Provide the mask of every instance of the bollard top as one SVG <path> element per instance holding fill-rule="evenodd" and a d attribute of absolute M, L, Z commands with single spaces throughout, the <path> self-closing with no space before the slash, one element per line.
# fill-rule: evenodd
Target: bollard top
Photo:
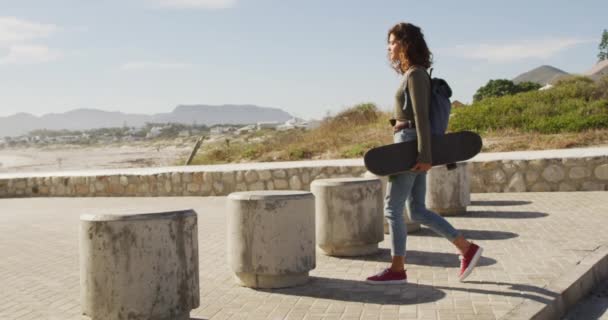
<path fill-rule="evenodd" d="M 259 191 L 253 191 L 235 192 L 228 195 L 228 199 L 233 200 L 265 200 L 288 199 L 299 199 L 313 197 L 312 193 L 307 191 L 289 190 L 261 190 Z"/>
<path fill-rule="evenodd" d="M 311 187 L 316 186 L 335 186 L 344 185 L 357 184 L 375 182 L 381 182 L 381 179 L 376 177 L 351 177 L 347 178 L 341 178 L 319 179 L 314 180 L 311 184 Z"/>
<path fill-rule="evenodd" d="M 80 215 L 80 221 L 122 221 L 145 220 L 156 220 L 182 218 L 192 216 L 196 216 L 196 212 L 192 209 L 173 211 L 168 211 L 148 213 L 137 212 L 136 209 L 122 209 L 122 211 L 110 213 L 86 213 Z"/>

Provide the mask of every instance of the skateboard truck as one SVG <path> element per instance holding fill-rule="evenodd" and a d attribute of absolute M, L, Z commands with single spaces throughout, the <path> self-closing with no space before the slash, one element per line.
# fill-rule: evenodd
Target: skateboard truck
<path fill-rule="evenodd" d="M 448 163 L 450 164 L 446 164 L 447 171 L 448 170 L 453 170 L 457 168 L 457 164 L 455 163 Z"/>

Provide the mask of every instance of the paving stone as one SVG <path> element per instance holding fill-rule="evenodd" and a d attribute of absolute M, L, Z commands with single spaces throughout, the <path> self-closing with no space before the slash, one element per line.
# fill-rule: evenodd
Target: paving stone
<path fill-rule="evenodd" d="M 408 284 L 395 287 L 365 285 L 363 279 L 387 266 L 390 258 L 389 234 L 380 245 L 380 254 L 366 257 L 338 258 L 317 254 L 317 268 L 311 272 L 311 281 L 305 286 L 273 290 L 253 290 L 235 285 L 226 261 L 224 197 L 114 198 L 48 198 L 0 200 L 3 209 L 0 215 L 0 282 L 3 290 L 0 299 L 0 319 L 82 319 L 79 302 L 78 237 L 79 213 L 107 212 L 124 207 L 139 207 L 143 212 L 192 208 L 199 213 L 199 252 L 201 305 L 190 314 L 195 319 L 497 319 L 525 300 L 547 302 L 554 293 L 543 288 L 568 270 L 600 244 L 608 242 L 607 192 L 545 193 L 473 194 L 467 215 L 447 218 L 454 226 L 485 249 L 480 265 L 465 283 L 457 281 L 459 261 L 456 251 L 448 241 L 425 229 L 408 237 Z"/>

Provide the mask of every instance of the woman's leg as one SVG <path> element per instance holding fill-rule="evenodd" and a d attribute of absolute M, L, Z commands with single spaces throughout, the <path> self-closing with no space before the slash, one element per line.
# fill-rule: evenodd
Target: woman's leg
<path fill-rule="evenodd" d="M 399 271 L 404 269 L 404 265 L 406 248 L 407 230 L 405 224 L 403 215 L 406 199 L 409 197 L 416 174 L 410 173 L 404 173 L 398 175 L 390 176 L 386 193 L 384 214 L 387 219 L 389 226 L 392 247 L 391 245 L 392 264 L 391 269 L 394 271 Z"/>
<path fill-rule="evenodd" d="M 407 231 L 403 215 L 406 200 L 409 196 L 415 176 L 415 173 L 407 172 L 401 174 L 390 176 L 386 191 L 384 215 L 387 219 L 389 226 L 391 242 L 391 249 L 392 261 L 390 270 L 403 273 L 405 261 Z M 416 133 L 415 129 L 404 129 L 394 133 L 394 143 L 416 140 Z"/>
<path fill-rule="evenodd" d="M 388 221 L 392 246 L 391 245 L 392 262 L 391 267 L 384 270 L 377 274 L 367 278 L 366 282 L 370 284 L 401 284 L 407 282 L 407 276 L 404 268 L 407 231 L 405 227 L 403 214 L 406 200 L 409 195 L 415 176 L 411 172 L 397 175 L 390 176 L 387 186 L 387 191 L 385 201 L 385 209 L 384 214 Z"/>
<path fill-rule="evenodd" d="M 427 226 L 437 233 L 443 236 L 452 242 L 462 254 L 460 258 L 461 264 L 459 279 L 462 281 L 467 278 L 480 260 L 483 249 L 467 240 L 444 218 L 436 213 L 429 210 L 425 207 L 426 185 L 426 173 L 419 173 L 412 186 L 411 195 L 406 202 L 409 208 L 412 220 L 419 222 Z"/>
<path fill-rule="evenodd" d="M 462 244 L 459 239 L 464 239 L 460 234 L 446 219 L 434 212 L 427 209 L 425 204 L 426 190 L 426 172 L 417 174 L 413 183 L 410 196 L 407 200 L 407 203 L 410 214 L 413 221 L 421 223 L 452 242 L 456 241 L 460 244 Z"/>

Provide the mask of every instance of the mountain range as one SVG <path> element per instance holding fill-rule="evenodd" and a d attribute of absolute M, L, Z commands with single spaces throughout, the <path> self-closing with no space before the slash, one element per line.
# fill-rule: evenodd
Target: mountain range
<path fill-rule="evenodd" d="M 251 124 L 259 122 L 284 122 L 294 117 L 290 114 L 278 108 L 263 107 L 252 105 L 222 105 L 218 106 L 206 105 L 179 105 L 171 113 L 161 113 L 149 115 L 107 111 L 95 109 L 78 109 L 62 113 L 51 113 L 40 116 L 36 116 L 28 113 L 18 113 L 10 116 L 0 117 L 0 137 L 22 135 L 37 129 L 62 130 L 85 130 L 98 128 L 117 127 L 127 125 L 133 127 L 143 126 L 147 123 L 163 123 L 202 124 L 210 126 L 216 124 Z M 549 65 L 544 65 L 523 73 L 513 79 L 514 84 L 529 81 L 545 85 L 552 84 L 569 73 Z M 587 76 L 595 80 L 608 74 L 608 60 L 604 60 L 582 75 Z"/>
<path fill-rule="evenodd" d="M 532 82 L 537 83 L 543 86 L 549 84 L 556 82 L 561 77 L 570 75 L 568 73 L 555 67 L 547 65 L 544 65 L 523 73 L 519 75 L 512 80 L 516 84 L 523 82 Z"/>
<path fill-rule="evenodd" d="M 550 84 L 554 84 L 560 79 L 567 76 L 574 75 L 552 66 L 546 65 L 541 66 L 521 74 L 514 78 L 512 81 L 517 84 L 527 81 L 537 83 L 543 86 Z M 604 60 L 599 62 L 589 70 L 579 75 L 588 77 L 595 81 L 608 74 L 608 60 Z"/>
<path fill-rule="evenodd" d="M 277 108 L 260 107 L 253 105 L 223 105 L 219 106 L 203 105 L 179 105 L 171 113 L 160 113 L 152 115 L 105 111 L 96 109 L 78 109 L 62 113 L 51 113 L 40 116 L 24 113 L 19 113 L 10 116 L 0 117 L 0 137 L 21 135 L 37 129 L 59 130 L 63 129 L 72 130 L 85 130 L 98 128 L 119 127 L 126 125 L 133 127 L 143 126 L 147 123 L 172 123 L 213 125 L 218 124 L 251 124 L 259 122 L 269 122 L 274 121 L 283 122 L 293 118 L 289 113 Z"/>

